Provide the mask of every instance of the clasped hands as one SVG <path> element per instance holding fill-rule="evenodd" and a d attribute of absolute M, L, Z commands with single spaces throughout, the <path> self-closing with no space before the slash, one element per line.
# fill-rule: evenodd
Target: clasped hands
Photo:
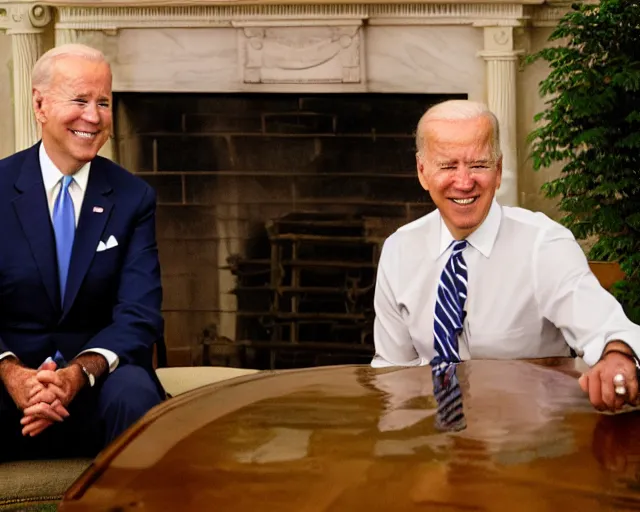
<path fill-rule="evenodd" d="M 601 359 L 591 368 L 580 377 L 579 383 L 583 391 L 588 394 L 592 404 L 597 410 L 614 412 L 622 408 L 625 404 L 635 406 L 640 404 L 640 400 L 637 371 L 629 349 L 626 345 L 616 342 L 612 342 L 607 347 Z"/>
<path fill-rule="evenodd" d="M 16 364 L 12 369 L 11 375 L 6 384 L 7 390 L 20 410 L 22 410 L 24 415 L 20 422 L 23 427 L 21 432 L 25 436 L 36 436 L 56 422 L 61 422 L 69 416 L 67 408 L 82 386 L 83 378 L 79 365 L 71 365 L 66 368 L 58 369 L 55 361 L 45 361 L 37 371 Z"/>

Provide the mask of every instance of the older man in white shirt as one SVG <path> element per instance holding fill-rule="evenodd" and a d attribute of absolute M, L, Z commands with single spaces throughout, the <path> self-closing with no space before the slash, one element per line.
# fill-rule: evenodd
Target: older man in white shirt
<path fill-rule="evenodd" d="M 376 318 L 374 328 L 376 354 L 372 362 L 373 367 L 422 365 L 476 358 L 508 359 L 568 356 L 571 348 L 592 367 L 579 382 L 596 408 L 614 410 L 626 403 L 635 403 L 638 393 L 636 367 L 640 344 L 640 327 L 629 321 L 616 299 L 600 286 L 571 232 L 541 213 L 497 205 L 494 196 L 501 183 L 502 162 L 497 119 L 483 104 L 457 100 L 440 103 L 427 111 L 417 126 L 417 167 L 420 183 L 430 194 L 437 208 L 434 212 L 400 228 L 386 240 L 380 259 L 375 296 Z"/>

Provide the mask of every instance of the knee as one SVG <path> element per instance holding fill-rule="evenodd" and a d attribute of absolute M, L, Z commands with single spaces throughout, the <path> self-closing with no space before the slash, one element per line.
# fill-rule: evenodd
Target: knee
<path fill-rule="evenodd" d="M 130 365 L 118 368 L 106 378 L 100 393 L 100 408 L 106 416 L 119 416 L 123 414 L 129 417 L 140 417 L 162 401 L 155 383 L 143 368 Z"/>

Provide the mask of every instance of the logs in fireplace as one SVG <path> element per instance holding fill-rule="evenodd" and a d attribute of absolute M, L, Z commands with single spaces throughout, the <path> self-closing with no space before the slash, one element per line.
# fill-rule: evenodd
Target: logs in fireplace
<path fill-rule="evenodd" d="M 348 361 L 355 362 L 370 359 L 372 352 L 373 296 L 376 264 L 383 237 L 379 230 L 379 219 L 328 213 L 292 213 L 281 218 L 270 220 L 265 230 L 269 245 L 269 257 L 235 258 L 229 263 L 239 283 L 234 292 L 238 295 L 239 338 L 237 342 L 258 365 L 271 368 L 314 366 Z"/>

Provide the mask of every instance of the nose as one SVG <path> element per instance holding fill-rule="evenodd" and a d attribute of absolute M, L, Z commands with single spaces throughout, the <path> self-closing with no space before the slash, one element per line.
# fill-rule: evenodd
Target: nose
<path fill-rule="evenodd" d="M 98 124 L 100 121 L 100 116 L 97 104 L 93 102 L 88 102 L 85 107 L 83 113 L 82 118 L 86 121 L 93 124 Z"/>
<path fill-rule="evenodd" d="M 469 169 L 465 166 L 461 166 L 455 173 L 454 181 L 454 185 L 458 190 L 465 191 L 469 191 L 473 189 L 475 182 L 472 174 Z"/>

